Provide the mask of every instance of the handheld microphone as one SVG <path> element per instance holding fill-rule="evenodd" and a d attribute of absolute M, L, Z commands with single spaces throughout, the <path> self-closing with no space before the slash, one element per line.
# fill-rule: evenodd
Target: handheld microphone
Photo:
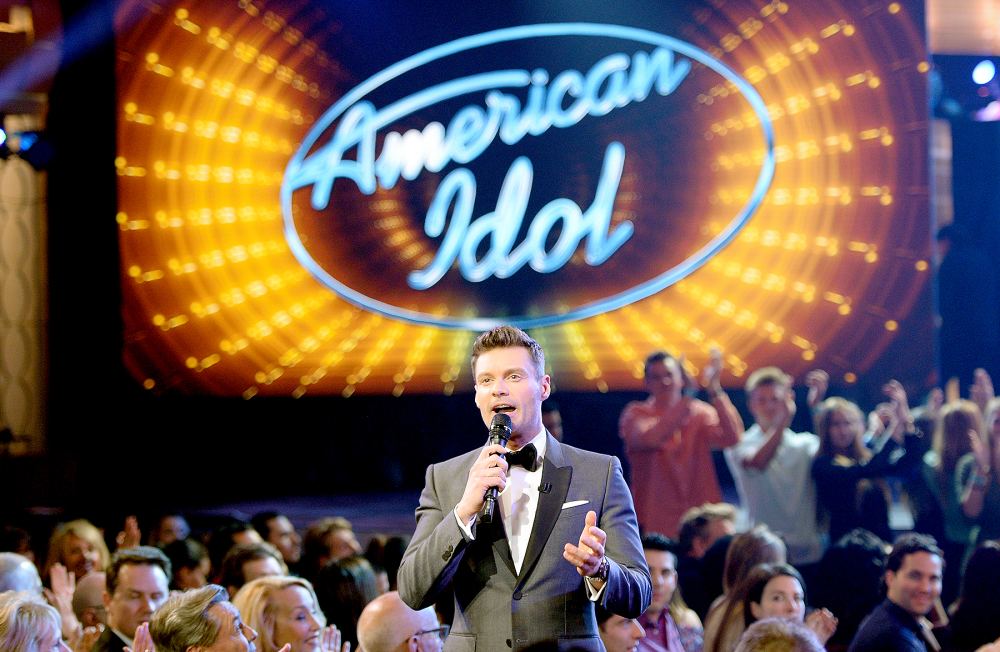
<path fill-rule="evenodd" d="M 492 421 L 489 436 L 489 444 L 506 445 L 512 432 L 512 423 L 511 419 L 507 414 L 501 413 L 496 413 Z M 492 523 L 495 508 L 498 495 L 498 491 L 497 487 L 490 487 L 484 496 L 484 502 L 479 515 L 479 522 L 487 524 Z"/>

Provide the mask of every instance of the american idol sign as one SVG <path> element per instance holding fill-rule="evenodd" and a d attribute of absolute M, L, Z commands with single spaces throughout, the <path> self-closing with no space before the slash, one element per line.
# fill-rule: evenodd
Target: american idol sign
<path fill-rule="evenodd" d="M 294 255 L 309 272 L 343 299 L 367 310 L 417 324 L 477 330 L 509 322 L 525 328 L 548 326 L 601 314 L 649 297 L 689 275 L 731 242 L 759 207 L 774 174 L 773 130 L 764 102 L 752 86 L 730 68 L 692 44 L 650 30 L 611 24 L 560 23 L 512 27 L 461 38 L 398 61 L 353 88 L 320 117 L 288 164 L 281 191 L 285 236 Z M 761 166 L 748 184 L 745 202 L 717 229 L 680 255 L 657 256 L 666 228 L 656 226 L 657 211 L 616 210 L 643 189 L 622 190 L 627 158 L 671 157 L 669 132 L 678 107 L 657 109 L 655 120 L 641 124 L 630 141 L 599 125 L 644 103 L 665 102 L 690 83 L 696 70 L 737 91 L 752 112 Z M 592 188 L 582 195 L 574 181 L 578 201 L 564 196 L 536 197 L 541 177 L 536 158 L 555 149 L 564 162 L 545 174 L 569 177 L 575 167 L 591 165 Z M 525 52 L 556 53 L 555 42 L 568 40 L 575 56 L 573 65 L 509 65 L 499 53 L 517 43 L 523 61 Z M 693 190 L 670 179 L 645 177 L 663 197 Z M 569 146 L 555 136 L 587 126 L 586 142 Z M 504 171 L 484 179 L 487 159 Z M 678 148 L 677 156 L 699 157 L 690 145 Z M 445 63 L 458 60 L 464 68 L 456 76 Z M 586 66 L 578 63 L 591 52 L 598 52 Z"/>

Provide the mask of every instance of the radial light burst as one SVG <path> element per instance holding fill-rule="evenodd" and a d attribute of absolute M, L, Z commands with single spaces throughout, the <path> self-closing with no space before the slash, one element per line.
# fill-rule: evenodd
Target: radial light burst
<path fill-rule="evenodd" d="M 335 54 L 339 40 L 363 41 L 364 33 L 344 34 L 344 25 L 317 2 L 196 2 L 149 1 L 128 3 L 120 12 L 118 38 L 118 183 L 126 363 L 134 377 L 150 391 L 238 396 L 377 393 L 449 393 L 471 386 L 467 360 L 475 333 L 404 323 L 350 305 L 317 281 L 296 259 L 285 240 L 279 194 L 286 165 L 311 127 L 329 106 L 373 71 L 351 71 Z M 810 2 L 805 1 L 685 3 L 680 26 L 648 25 L 706 50 L 748 80 L 764 100 L 775 131 L 776 173 L 763 205 L 732 243 L 700 269 L 658 294 L 611 313 L 533 331 L 547 351 L 549 368 L 560 389 L 609 391 L 638 388 L 645 354 L 660 347 L 686 356 L 694 372 L 716 345 L 725 352 L 728 385 L 763 364 L 776 364 L 796 375 L 820 365 L 842 382 L 856 382 L 900 335 L 899 326 L 928 294 L 930 233 L 927 158 L 926 58 L 919 2 Z M 721 231 L 749 193 L 764 157 L 758 121 L 730 84 L 720 81 L 690 92 L 691 128 L 663 119 L 659 129 L 696 128 L 712 156 L 708 173 L 678 188 L 652 188 L 649 177 L 625 170 L 613 218 L 618 222 L 675 191 L 708 197 L 709 214 L 699 228 L 706 239 Z M 426 261 L 433 255 L 403 190 L 379 190 L 364 207 L 372 227 L 360 236 L 390 261 Z M 628 142 L 630 162 L 652 159 L 656 135 L 647 142 Z M 475 307 L 459 302 L 435 307 L 441 315 L 475 316 Z M 594 179 L 584 171 L 567 170 L 568 181 L 594 188 Z"/>

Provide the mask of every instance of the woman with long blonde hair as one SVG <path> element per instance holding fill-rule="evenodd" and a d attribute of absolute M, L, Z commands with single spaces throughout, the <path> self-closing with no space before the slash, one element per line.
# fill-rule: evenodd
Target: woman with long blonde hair
<path fill-rule="evenodd" d="M 290 645 L 290 652 L 349 652 L 350 646 L 346 643 L 342 646 L 340 633 L 334 625 L 326 626 L 326 621 L 311 583 L 303 578 L 287 576 L 265 576 L 246 583 L 235 595 L 232 602 L 240 612 L 244 622 L 258 633 L 257 646 L 260 652 L 276 652 L 286 645 Z"/>

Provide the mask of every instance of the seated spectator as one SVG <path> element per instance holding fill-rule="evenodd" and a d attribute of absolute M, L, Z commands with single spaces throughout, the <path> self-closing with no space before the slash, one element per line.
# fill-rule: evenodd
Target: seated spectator
<path fill-rule="evenodd" d="M 357 621 L 357 633 L 361 649 L 365 652 L 430 652 L 439 650 L 449 631 L 449 627 L 438 623 L 432 606 L 416 612 L 403 602 L 396 591 L 391 591 L 376 598 L 366 605 Z"/>
<path fill-rule="evenodd" d="M 131 647 L 139 625 L 150 620 L 154 611 L 168 598 L 168 583 L 171 572 L 169 561 L 160 549 L 150 546 L 140 546 L 117 551 L 113 557 L 107 571 L 107 582 L 103 600 L 106 610 L 108 625 L 90 652 L 120 652 L 125 645 Z"/>
<path fill-rule="evenodd" d="M 77 619 L 83 627 L 94 627 L 107 624 L 107 617 L 106 608 L 103 601 L 103 597 L 106 587 L 106 573 L 96 573 L 89 574 L 77 583 L 72 597 L 72 609 Z"/>
<path fill-rule="evenodd" d="M 150 531 L 148 541 L 150 545 L 162 548 L 167 545 L 175 541 L 185 539 L 189 537 L 191 533 L 191 529 L 185 517 L 178 513 L 169 513 L 160 515 L 155 521 L 154 526 Z"/>
<path fill-rule="evenodd" d="M 741 637 L 735 652 L 823 652 L 823 646 L 817 639 L 814 632 L 807 627 L 803 623 L 785 618 L 765 618 L 750 625 Z"/>
<path fill-rule="evenodd" d="M 260 543 L 264 541 L 250 523 L 234 517 L 226 517 L 223 523 L 212 530 L 207 542 L 211 567 L 211 575 L 217 581 L 221 581 L 222 565 L 223 560 L 232 547 L 238 544 L 253 543 Z"/>
<path fill-rule="evenodd" d="M 89 572 L 106 570 L 110 558 L 110 554 L 101 532 L 91 523 L 82 518 L 58 525 L 50 537 L 48 554 L 42 576 L 48 578 L 52 567 L 57 563 L 61 564 L 79 580 Z"/>
<path fill-rule="evenodd" d="M 157 610 L 149 624 L 149 632 L 157 652 L 193 652 L 191 648 L 197 648 L 199 652 L 253 652 L 257 633 L 242 621 L 240 613 L 229 600 L 225 589 L 217 585 L 208 585 L 202 588 L 174 594 Z"/>
<path fill-rule="evenodd" d="M 885 573 L 886 599 L 869 614 L 862 623 L 848 650 L 852 652 L 881 652 L 887 650 L 902 652 L 934 652 L 941 648 L 933 638 L 926 617 L 935 607 L 941 592 L 943 569 L 942 553 L 932 538 L 918 534 L 906 534 L 897 539 L 887 560 Z"/>
<path fill-rule="evenodd" d="M 559 406 L 551 397 L 542 403 L 542 423 L 545 428 L 556 440 L 561 442 L 563 439 L 563 423 Z"/>
<path fill-rule="evenodd" d="M 704 618 L 712 602 L 721 591 L 721 583 L 717 591 L 709 587 L 705 575 L 702 561 L 708 551 L 719 539 L 735 532 L 736 508 L 728 503 L 708 503 L 690 509 L 682 516 L 677 551 L 677 573 L 679 586 L 685 602 L 700 618 Z"/>
<path fill-rule="evenodd" d="M 705 620 L 704 639 L 704 652 L 732 652 L 745 628 L 743 609 L 743 595 L 738 592 L 741 580 L 746 577 L 754 566 L 763 563 L 786 563 L 786 549 L 783 541 L 766 526 L 760 525 L 734 537 L 727 551 L 723 576 L 723 594 L 713 604 Z"/>
<path fill-rule="evenodd" d="M 0 552 L 0 593 L 11 591 L 26 591 L 41 596 L 42 592 L 42 583 L 36 567 L 29 559 L 19 554 L 11 552 Z"/>
<path fill-rule="evenodd" d="M 678 588 L 676 568 L 677 557 L 673 551 L 673 542 L 658 533 L 651 533 L 642 538 L 643 551 L 650 572 L 652 587 L 652 599 L 650 605 L 638 620 L 646 634 L 646 640 L 639 644 L 639 650 L 682 652 L 702 652 L 703 631 L 700 619 L 685 603 Z"/>
<path fill-rule="evenodd" d="M 62 639 L 60 618 L 57 610 L 47 604 L 40 596 L 30 592 L 8 591 L 0 595 L 0 650 L 7 652 L 70 652 L 70 648 L 63 643 Z"/>
<path fill-rule="evenodd" d="M 883 599 L 883 579 L 889 546 L 886 542 L 867 530 L 855 529 L 833 544 L 825 553 L 822 559 L 814 583 L 816 589 L 811 592 L 815 606 L 828 608 L 839 620 L 836 632 L 825 644 L 830 652 L 846 650 L 856 633 L 861 622 Z"/>
<path fill-rule="evenodd" d="M 804 623 L 814 633 L 821 644 L 825 644 L 836 630 L 838 620 L 826 609 L 815 610 L 806 617 L 806 603 L 805 584 L 797 570 L 786 564 L 763 564 L 755 567 L 742 582 L 744 586 L 738 591 L 744 595 L 743 602 L 744 623 L 747 627 L 758 620 L 776 617 Z"/>
<path fill-rule="evenodd" d="M 310 525 L 305 534 L 301 564 L 302 575 L 316 584 L 320 570 L 330 562 L 361 554 L 362 549 L 354 533 L 352 524 L 347 519 L 340 517 L 326 517 Z"/>
<path fill-rule="evenodd" d="M 644 639 L 647 635 L 643 626 L 635 619 L 629 619 L 613 613 L 598 604 L 595 608 L 595 613 L 598 625 L 599 633 L 601 639 L 607 652 L 630 652 L 643 649 L 670 649 L 668 648 L 641 648 Z"/>
<path fill-rule="evenodd" d="M 1000 602 L 997 598 L 997 591 L 1000 586 L 1000 541 L 986 541 L 976 548 L 968 561 L 959 597 L 953 608 L 950 621 L 951 649 L 959 652 L 972 651 L 1000 638 Z"/>
<path fill-rule="evenodd" d="M 190 538 L 173 541 L 162 548 L 166 556 L 170 559 L 173 572 L 170 588 L 174 590 L 186 590 L 194 588 L 200 588 L 208 583 L 208 578 L 210 571 L 210 561 L 207 549 L 199 542 Z"/>
<path fill-rule="evenodd" d="M 278 652 L 283 645 L 290 644 L 292 652 L 348 651 L 348 645 L 342 648 L 340 632 L 332 625 L 328 627 L 311 584 L 304 578 L 268 576 L 250 581 L 241 588 L 232 601 L 248 625 L 258 633 L 257 649 L 261 652 Z"/>
<path fill-rule="evenodd" d="M 355 649 L 357 645 L 357 622 L 366 605 L 379 595 L 374 571 L 370 563 L 362 556 L 356 555 L 329 563 L 322 571 L 315 586 L 321 608 L 329 622 L 337 626 L 345 642 L 349 641 Z"/>
<path fill-rule="evenodd" d="M 281 554 L 286 566 L 290 569 L 294 569 L 301 559 L 302 553 L 302 539 L 287 516 L 274 511 L 265 511 L 257 514 L 251 519 L 251 523 L 264 541 L 274 546 Z"/>
<path fill-rule="evenodd" d="M 222 565 L 221 580 L 229 592 L 234 595 L 246 583 L 260 577 L 269 576 L 288 576 L 288 570 L 276 548 L 270 544 L 259 542 L 235 545 L 224 558 Z"/>

